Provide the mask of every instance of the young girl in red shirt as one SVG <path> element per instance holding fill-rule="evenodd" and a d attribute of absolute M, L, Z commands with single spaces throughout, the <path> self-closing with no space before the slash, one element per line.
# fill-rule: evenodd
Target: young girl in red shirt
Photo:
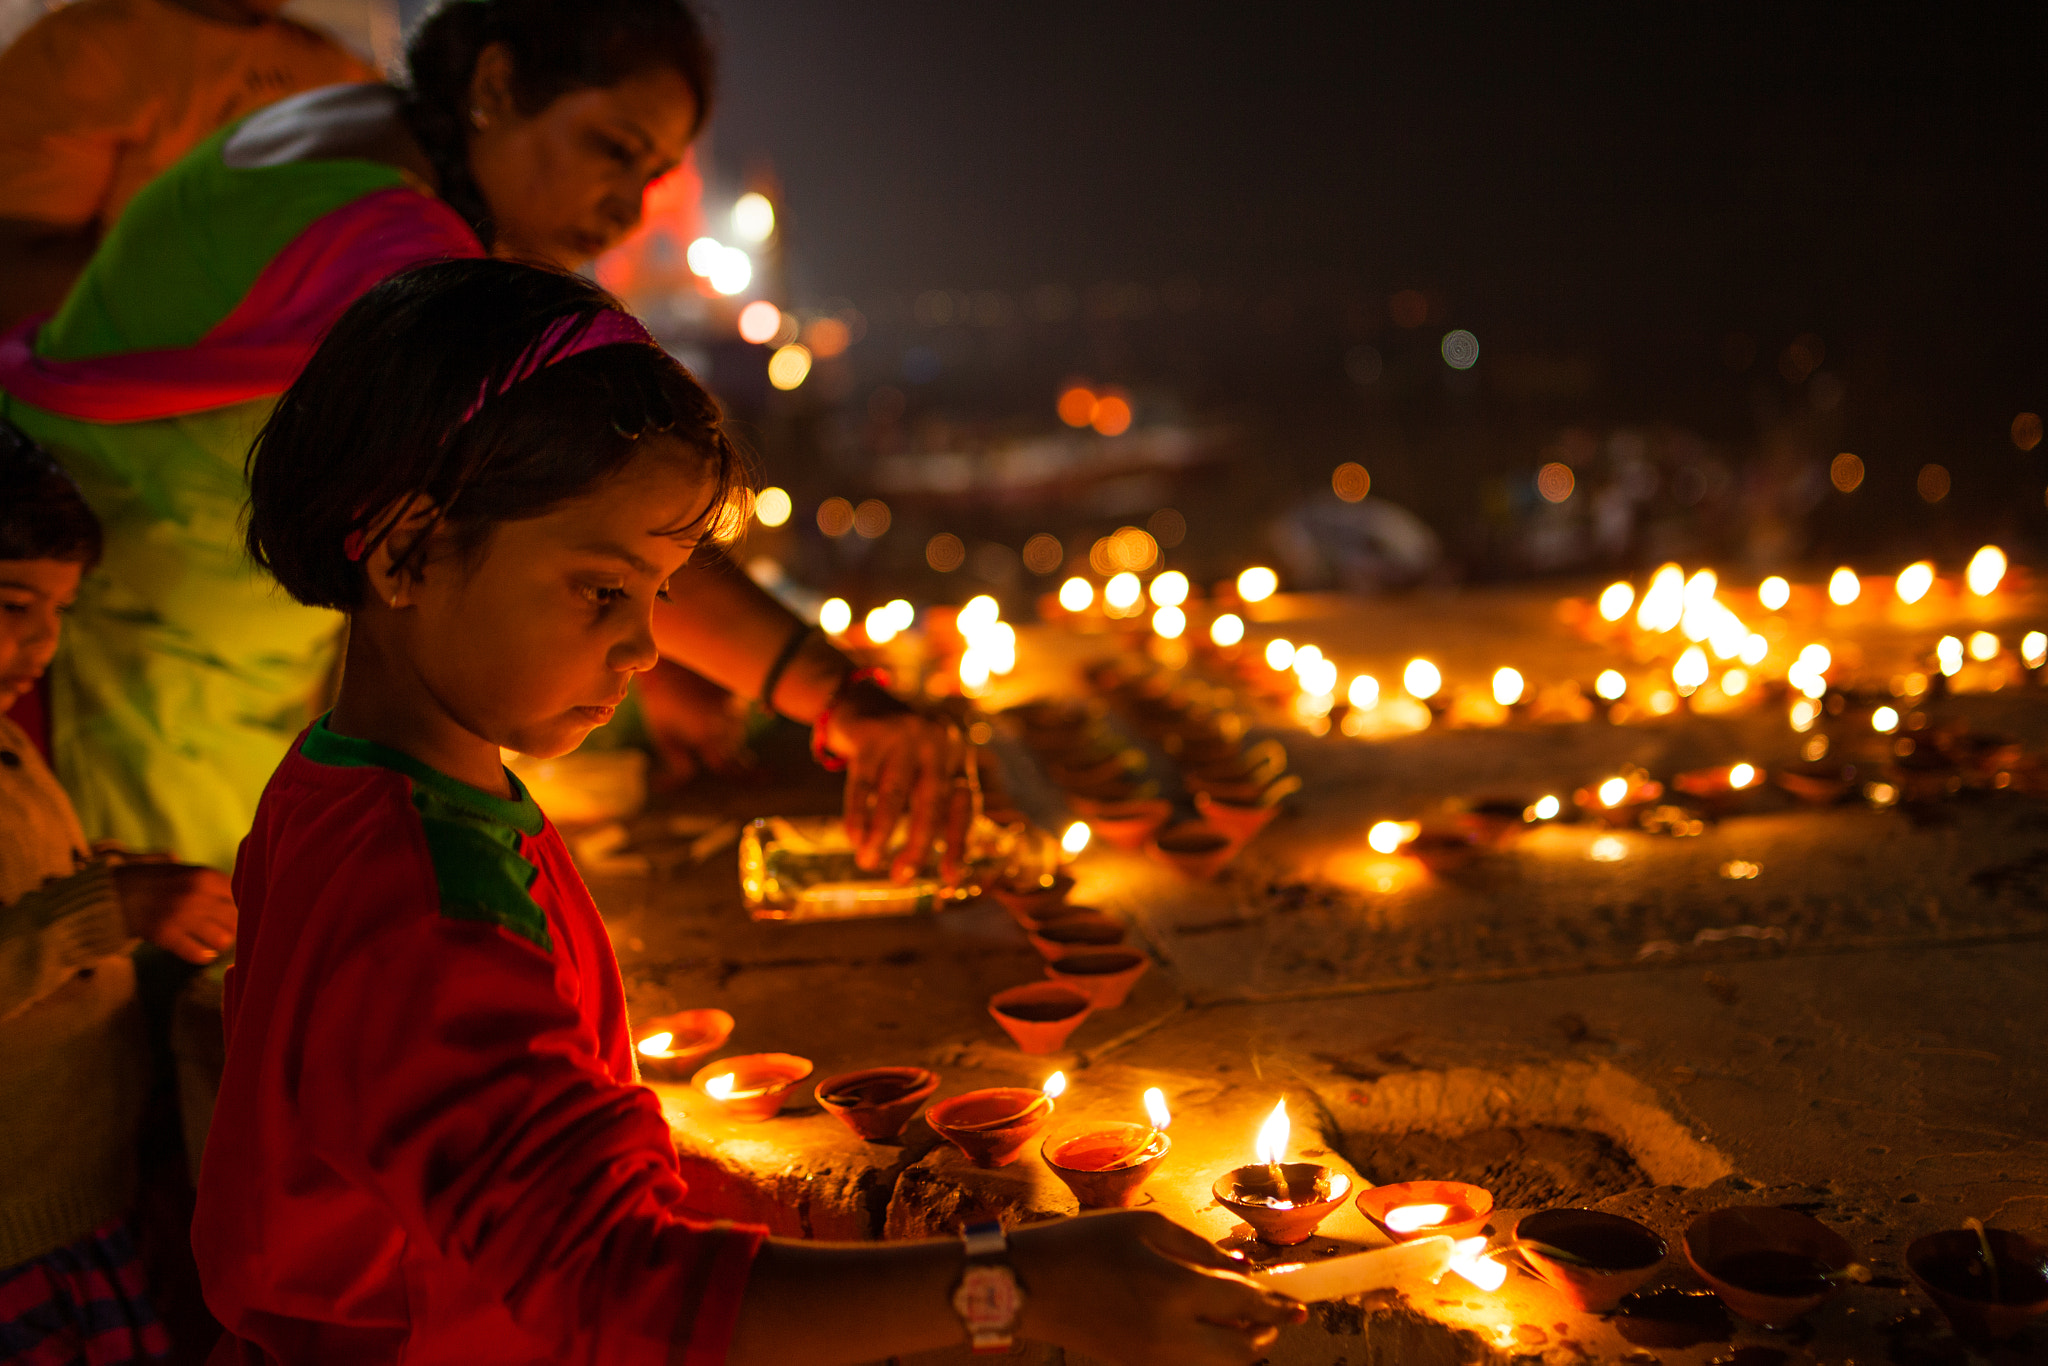
<path fill-rule="evenodd" d="M 242 937 L 226 990 L 227 1061 L 203 1168 L 193 1239 L 210 1305 L 229 1333 L 215 1361 L 299 1363 L 741 1363 L 781 1366 L 863 1362 L 968 1341 L 994 1350 L 1014 1334 L 1074 1347 L 1109 1361 L 1179 1366 L 1252 1362 L 1299 1308 L 1230 1273 L 1231 1261 L 1194 1234 L 1148 1212 L 1117 1212 L 956 1240 L 844 1246 L 766 1239 L 760 1230 L 685 1219 L 677 1156 L 655 1095 L 638 1085 L 618 970 L 604 927 L 557 834 L 499 756 L 564 754 L 612 714 L 633 675 L 656 663 L 652 608 L 731 492 L 738 464 L 711 398 L 598 288 L 576 278 L 497 261 L 457 261 L 398 275 L 350 308 L 279 405 L 250 459 L 249 549 L 294 599 L 350 614 L 344 681 L 334 710 L 305 732 L 267 787 L 234 874 Z"/>

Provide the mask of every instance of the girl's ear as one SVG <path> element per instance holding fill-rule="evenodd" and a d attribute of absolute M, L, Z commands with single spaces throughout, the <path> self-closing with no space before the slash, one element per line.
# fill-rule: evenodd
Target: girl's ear
<path fill-rule="evenodd" d="M 512 91 L 513 63 L 509 48 L 501 42 L 487 45 L 477 57 L 470 82 L 468 115 L 472 133 L 479 133 L 511 122 L 517 111 Z"/>
<path fill-rule="evenodd" d="M 439 506 L 423 495 L 416 495 L 394 505 L 370 523 L 369 538 L 374 545 L 366 561 L 366 576 L 371 593 L 384 605 L 395 610 L 411 604 L 414 593 L 423 576 L 429 548 L 425 543 L 440 525 Z"/>

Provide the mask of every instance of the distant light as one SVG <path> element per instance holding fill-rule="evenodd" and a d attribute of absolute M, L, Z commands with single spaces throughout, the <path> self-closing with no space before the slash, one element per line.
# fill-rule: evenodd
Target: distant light
<path fill-rule="evenodd" d="M 1737 656 L 1744 664 L 1754 667 L 1765 659 L 1769 651 L 1769 641 L 1759 633 L 1750 633 L 1744 640 Z"/>
<path fill-rule="evenodd" d="M 1550 462 L 1541 467 L 1536 478 L 1537 491 L 1546 501 L 1553 504 L 1561 504 L 1570 498 L 1575 488 L 1575 475 L 1569 466 L 1559 462 Z"/>
<path fill-rule="evenodd" d="M 1996 546 L 1986 545 L 1978 550 L 1970 561 L 1966 571 L 1966 581 L 1972 593 L 1978 596 L 1987 596 L 1996 589 L 2006 573 L 2008 562 L 2004 552 Z"/>
<path fill-rule="evenodd" d="M 820 506 L 815 518 L 820 530 L 825 535 L 835 538 L 843 536 L 853 529 L 855 513 L 852 504 L 845 498 L 836 496 L 826 499 Z"/>
<path fill-rule="evenodd" d="M 1562 808 L 1561 800 L 1556 795 L 1545 795 L 1532 804 L 1525 813 L 1525 817 L 1533 816 L 1536 821 L 1555 819 L 1560 813 Z"/>
<path fill-rule="evenodd" d="M 1419 700 L 1427 700 L 1439 691 L 1442 681 L 1440 670 L 1427 659 L 1417 658 L 1410 661 L 1404 670 L 1403 685 L 1410 695 Z"/>
<path fill-rule="evenodd" d="M 1000 618 L 1000 607 L 995 598 L 987 593 L 975 596 L 961 606 L 956 616 L 956 627 L 964 637 L 974 638 L 989 627 L 993 626 Z"/>
<path fill-rule="evenodd" d="M 1117 574 L 1109 580 L 1104 589 L 1104 600 L 1106 605 L 1119 611 L 1127 611 L 1138 603 L 1142 595 L 1142 587 L 1136 574 L 1126 571 Z"/>
<path fill-rule="evenodd" d="M 1212 623 L 1210 630 L 1210 637 L 1213 643 L 1220 647 L 1235 646 L 1241 642 L 1245 633 L 1245 627 L 1242 618 L 1233 613 L 1226 613 L 1217 617 Z"/>
<path fill-rule="evenodd" d="M 1272 570 L 1263 566 L 1245 569 L 1236 579 L 1237 595 L 1245 602 L 1260 602 L 1272 597 L 1278 586 L 1277 574 Z"/>
<path fill-rule="evenodd" d="M 1759 602 L 1766 610 L 1775 611 L 1783 609 L 1790 600 L 1790 584 L 1785 578 L 1778 576 L 1770 576 L 1763 580 L 1758 589 Z"/>
<path fill-rule="evenodd" d="M 1985 631 L 1971 633 L 1967 641 L 1967 647 L 1970 657 L 1981 662 L 1986 662 L 1997 657 L 2000 649 L 2000 643 L 1996 635 Z"/>
<path fill-rule="evenodd" d="M 1340 675 L 1336 663 L 1327 659 L 1320 659 L 1312 662 L 1308 667 L 1298 671 L 1298 678 L 1305 693 L 1313 697 L 1327 699 L 1334 698 Z"/>
<path fill-rule="evenodd" d="M 1336 468 L 1332 476 L 1332 487 L 1337 497 L 1348 503 L 1355 503 L 1364 499 L 1370 491 L 1371 480 L 1369 472 L 1358 462 L 1345 462 Z"/>
<path fill-rule="evenodd" d="M 1794 730 L 1803 733 L 1811 729 L 1819 716 L 1819 709 L 1815 702 L 1809 699 L 1802 698 L 1792 704 L 1789 714 L 1790 724 Z"/>
<path fill-rule="evenodd" d="M 765 344 L 774 339 L 782 327 L 783 317 L 781 310 L 769 300 L 755 300 L 742 309 L 737 318 L 738 333 L 744 341 L 753 344 Z"/>
<path fill-rule="evenodd" d="M 1297 648 L 1291 667 L 1298 671 L 1320 663 L 1325 657 L 1321 648 L 1309 643 Z"/>
<path fill-rule="evenodd" d="M 1908 566 L 1898 574 L 1895 586 L 1897 594 L 1901 601 L 1910 604 L 1918 603 L 1931 588 L 1935 577 L 1933 565 L 1925 560 Z"/>
<path fill-rule="evenodd" d="M 1516 670 L 1510 667 L 1503 667 L 1496 671 L 1492 679 L 1492 691 L 1495 702 L 1504 707 L 1515 705 L 1522 699 L 1525 687 L 1523 676 Z"/>
<path fill-rule="evenodd" d="M 1682 601 L 1686 609 L 1700 610 L 1713 601 L 1718 587 L 1718 577 L 1713 570 L 1703 568 L 1686 580 L 1682 593 Z"/>
<path fill-rule="evenodd" d="M 826 600 L 819 609 L 819 625 L 828 635 L 841 635 L 850 628 L 852 621 L 852 610 L 849 603 L 843 598 L 834 597 Z"/>
<path fill-rule="evenodd" d="M 1673 681 L 1682 693 L 1689 693 L 1705 683 L 1709 675 L 1710 668 L 1705 652 L 1695 644 L 1683 652 L 1672 668 Z"/>
<path fill-rule="evenodd" d="M 766 241 L 774 232 L 776 219 L 774 206 L 767 197 L 757 192 L 747 192 L 735 202 L 732 212 L 732 222 L 735 235 L 745 241 L 757 243 Z"/>
<path fill-rule="evenodd" d="M 1628 851 L 1627 843 L 1620 837 L 1609 835 L 1595 839 L 1589 849 L 1589 856 L 1593 861 L 1608 862 L 1618 862 L 1626 859 Z"/>
<path fill-rule="evenodd" d="M 722 295 L 731 296 L 744 292 L 752 282 L 753 266 L 750 256 L 738 247 L 721 247 L 706 277 L 715 291 Z"/>
<path fill-rule="evenodd" d="M 1609 669 L 1603 671 L 1596 680 L 1595 687 L 1596 694 L 1604 700 L 1613 701 L 1623 697 L 1627 690 L 1627 679 L 1617 670 Z"/>
<path fill-rule="evenodd" d="M 1117 436 L 1128 430 L 1133 420 L 1132 409 L 1127 399 L 1113 394 L 1099 397 L 1094 404 L 1090 416 L 1090 425 L 1100 434 L 1106 436 Z"/>
<path fill-rule="evenodd" d="M 1754 766 L 1746 761 L 1733 765 L 1729 771 L 1728 778 L 1731 787 L 1738 790 L 1749 787 L 1757 781 L 1758 775 Z"/>
<path fill-rule="evenodd" d="M 892 522 L 892 514 L 887 504 L 881 500 L 872 498 L 863 501 L 854 511 L 853 530 L 864 539 L 877 539 L 887 532 Z"/>
<path fill-rule="evenodd" d="M 808 376 L 812 363 L 811 351 L 799 343 L 791 343 L 776 350 L 769 359 L 767 373 L 771 385 L 778 390 L 789 391 L 798 388 Z"/>
<path fill-rule="evenodd" d="M 1178 639 L 1185 631 L 1187 622 L 1185 614 L 1179 606 L 1166 606 L 1161 608 L 1153 615 L 1152 630 L 1164 639 Z"/>
<path fill-rule="evenodd" d="M 899 629 L 895 623 L 895 614 L 886 606 L 870 609 L 863 621 L 864 631 L 871 641 L 877 644 L 886 644 L 899 634 Z"/>
<path fill-rule="evenodd" d="M 948 573 L 958 570 L 966 561 L 966 552 L 964 544 L 958 536 L 949 532 L 943 532 L 935 535 L 928 540 L 925 554 L 928 566 L 937 572 Z"/>
<path fill-rule="evenodd" d="M 1860 594 L 1860 581 L 1854 571 L 1845 566 L 1834 571 L 1828 583 L 1828 595 L 1831 601 L 1839 606 L 1846 606 L 1856 601 Z"/>
<path fill-rule="evenodd" d="M 2026 633 L 2021 643 L 2021 654 L 2023 660 L 2029 668 L 2038 668 L 2048 661 L 2048 635 L 2040 631 Z"/>
<path fill-rule="evenodd" d="M 1953 676 L 1959 672 L 1962 666 L 1964 650 L 1962 640 L 1952 635 L 1941 638 L 1936 647 L 1936 656 L 1940 671 L 1945 676 Z"/>
<path fill-rule="evenodd" d="M 1168 571 L 1155 577 L 1149 586 L 1149 595 L 1154 604 L 1163 607 L 1177 607 L 1186 602 L 1189 595 L 1190 585 L 1187 576 L 1179 571 Z"/>
<path fill-rule="evenodd" d="M 1874 731 L 1881 734 L 1890 734 L 1896 730 L 1900 720 L 1899 713 L 1891 706 L 1880 706 L 1872 714 L 1871 724 Z"/>
<path fill-rule="evenodd" d="M 900 598 L 888 602 L 882 610 L 888 613 L 891 621 L 898 632 L 907 631 L 914 626 L 916 619 L 916 611 L 910 602 Z"/>
<path fill-rule="evenodd" d="M 708 278 L 716 267 L 725 248 L 722 243 L 709 236 L 703 236 L 692 241 L 685 252 L 686 262 L 694 274 Z"/>
<path fill-rule="evenodd" d="M 1631 584 L 1623 581 L 1612 584 L 1603 591 L 1598 601 L 1598 610 L 1603 619 L 1610 622 L 1618 621 L 1627 615 L 1635 600 L 1635 590 Z"/>
<path fill-rule="evenodd" d="M 824 317 L 814 321 L 806 331 L 807 342 L 816 358 L 827 359 L 843 354 L 852 343 L 852 331 L 844 321 L 836 317 Z"/>
<path fill-rule="evenodd" d="M 1596 794 L 1603 807 L 1613 808 L 1619 805 L 1628 795 L 1630 788 L 1630 782 L 1624 777 L 1616 776 L 1602 781 L 1596 790 Z"/>
<path fill-rule="evenodd" d="M 1071 577 L 1063 583 L 1059 591 L 1058 600 L 1061 607 L 1070 612 L 1078 613 L 1088 608 L 1094 600 L 1094 589 L 1087 579 L 1076 577 Z"/>
<path fill-rule="evenodd" d="M 1952 484 L 1950 473 L 1945 467 L 1937 463 L 1931 463 L 1922 467 L 1916 479 L 1916 489 L 1922 500 L 1932 505 L 1943 501 L 1951 490 Z"/>
<path fill-rule="evenodd" d="M 754 514 L 763 526 L 773 528 L 785 525 L 793 511 L 793 500 L 786 490 L 776 486 L 771 486 L 761 490 L 756 499 Z"/>
<path fill-rule="evenodd" d="M 1352 707 L 1361 711 L 1368 710 L 1378 705 L 1381 692 L 1380 684 L 1373 675 L 1361 674 L 1353 678 L 1347 690 L 1347 700 Z"/>
<path fill-rule="evenodd" d="M 1471 369 L 1478 361 L 1480 348 L 1476 336 L 1468 330 L 1458 329 L 1445 334 L 1440 344 L 1440 352 L 1446 364 L 1456 370 L 1463 371 Z"/>
<path fill-rule="evenodd" d="M 1369 846 L 1378 853 L 1389 855 L 1396 853 L 1403 845 L 1415 839 L 1420 832 L 1419 823 L 1413 822 L 1380 821 L 1373 824 L 1368 831 L 1367 840 Z"/>
<path fill-rule="evenodd" d="M 1092 836 L 1091 828 L 1083 821 L 1074 821 L 1066 829 L 1061 838 L 1062 849 L 1070 856 L 1077 856 L 1087 848 Z"/>
<path fill-rule="evenodd" d="M 1044 575 L 1051 574 L 1059 569 L 1064 560 L 1064 548 L 1057 538 L 1048 533 L 1037 533 L 1030 537 L 1024 545 L 1021 556 L 1026 568 L 1035 574 Z"/>
<path fill-rule="evenodd" d="M 2021 412 L 2014 417 L 2010 430 L 2012 442 L 2019 450 L 2030 451 L 2040 444 L 2043 437 L 2043 421 L 2039 414 L 2031 412 Z"/>
<path fill-rule="evenodd" d="M 963 652 L 958 665 L 958 675 L 964 691 L 972 695 L 978 695 L 988 684 L 993 672 L 992 663 L 989 657 L 981 651 L 971 647 Z"/>
<path fill-rule="evenodd" d="M 1683 616 L 1685 579 L 1681 566 L 1667 563 L 1656 571 L 1637 608 L 1636 623 L 1642 630 L 1654 632 L 1667 632 L 1677 627 Z"/>
<path fill-rule="evenodd" d="M 1865 466 L 1863 461 L 1852 453 L 1843 452 L 1837 455 L 1830 464 L 1830 480 L 1837 490 L 1844 493 L 1854 492 L 1865 479 Z"/>
<path fill-rule="evenodd" d="M 1081 428 L 1089 427 L 1097 397 L 1092 390 L 1082 386 L 1071 386 L 1059 394 L 1056 409 L 1061 421 L 1070 427 Z"/>
<path fill-rule="evenodd" d="M 1277 672 L 1284 672 L 1291 669 L 1296 652 L 1292 643 L 1284 638 L 1277 637 L 1267 643 L 1264 653 L 1264 658 L 1269 668 Z"/>
<path fill-rule="evenodd" d="M 1721 683 L 1721 689 L 1724 694 L 1731 697 L 1740 696 L 1750 684 L 1750 676 L 1746 670 L 1737 668 L 1728 670 L 1723 676 Z"/>

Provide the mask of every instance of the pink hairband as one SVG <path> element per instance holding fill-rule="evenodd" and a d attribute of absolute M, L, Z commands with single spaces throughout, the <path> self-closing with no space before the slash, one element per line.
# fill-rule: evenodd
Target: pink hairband
<path fill-rule="evenodd" d="M 492 388 L 488 383 L 464 412 L 458 425 L 467 424 L 492 399 L 548 367 L 592 349 L 617 344 L 659 344 L 638 320 L 619 310 L 608 308 L 587 319 L 573 315 L 555 321 L 531 344 L 501 382 Z M 358 561 L 367 553 L 366 528 L 357 526 L 344 537 L 343 548 L 347 560 Z"/>

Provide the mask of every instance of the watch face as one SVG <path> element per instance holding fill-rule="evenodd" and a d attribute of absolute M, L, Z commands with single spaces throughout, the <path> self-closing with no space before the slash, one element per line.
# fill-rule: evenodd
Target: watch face
<path fill-rule="evenodd" d="M 1022 1303 L 1022 1294 L 1014 1275 L 1006 1266 L 969 1266 L 954 1296 L 954 1307 L 971 1333 L 1007 1329 L 1014 1324 Z"/>

